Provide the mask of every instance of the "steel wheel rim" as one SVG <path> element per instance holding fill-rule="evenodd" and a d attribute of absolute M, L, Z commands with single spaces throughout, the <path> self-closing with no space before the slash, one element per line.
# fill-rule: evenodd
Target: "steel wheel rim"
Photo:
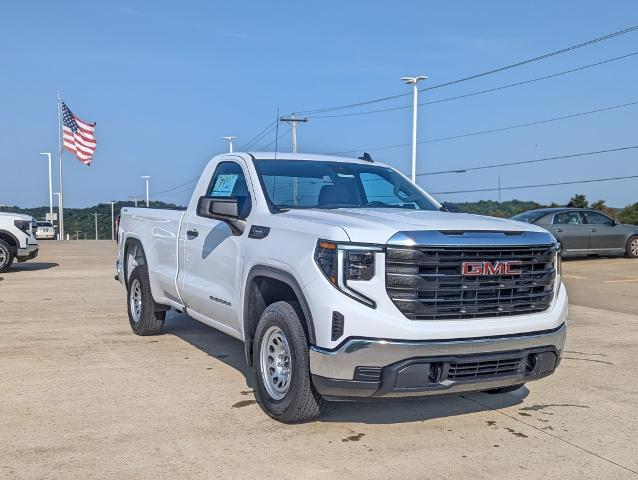
<path fill-rule="evenodd" d="M 134 279 L 131 284 L 130 291 L 130 308 L 134 323 L 138 323 L 140 321 L 142 309 L 142 296 L 141 285 L 138 279 Z"/>
<path fill-rule="evenodd" d="M 7 262 L 8 256 L 7 252 L 2 248 L 0 250 L 0 265 L 4 265 Z"/>
<path fill-rule="evenodd" d="M 274 400 L 281 400 L 286 394 L 289 389 L 292 365 L 289 343 L 283 331 L 278 326 L 270 326 L 263 336 L 260 349 L 260 367 L 262 382 L 268 393 Z"/>
<path fill-rule="evenodd" d="M 638 257 L 638 238 L 636 238 L 632 240 L 630 244 L 630 250 L 633 256 L 634 256 Z"/>

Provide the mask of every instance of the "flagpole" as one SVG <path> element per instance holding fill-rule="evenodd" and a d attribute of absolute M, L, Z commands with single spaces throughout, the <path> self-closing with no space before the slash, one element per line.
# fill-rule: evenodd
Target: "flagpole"
<path fill-rule="evenodd" d="M 61 98 L 59 90 L 58 93 L 58 126 L 59 148 L 59 216 L 60 214 L 59 223 L 59 240 L 64 240 L 64 219 L 63 200 L 64 196 L 63 189 L 63 180 L 62 155 L 63 151 L 62 132 L 62 119 Z"/>

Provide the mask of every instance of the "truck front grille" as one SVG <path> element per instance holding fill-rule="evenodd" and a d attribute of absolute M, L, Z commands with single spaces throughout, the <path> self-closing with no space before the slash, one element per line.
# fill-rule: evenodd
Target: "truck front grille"
<path fill-rule="evenodd" d="M 386 290 L 392 301 L 407 318 L 414 320 L 446 320 L 519 315 L 541 312 L 548 309 L 553 299 L 556 278 L 555 261 L 555 248 L 552 244 L 543 246 L 499 247 L 388 247 L 386 251 Z M 504 274 L 469 276 L 462 274 L 462 262 L 492 262 L 509 260 L 520 262 L 517 267 L 521 274 Z"/>
<path fill-rule="evenodd" d="M 487 378 L 514 375 L 520 372 L 521 361 L 521 357 L 487 361 L 479 361 L 463 363 L 450 363 L 447 378 L 453 380 L 468 380 L 477 378 Z"/>

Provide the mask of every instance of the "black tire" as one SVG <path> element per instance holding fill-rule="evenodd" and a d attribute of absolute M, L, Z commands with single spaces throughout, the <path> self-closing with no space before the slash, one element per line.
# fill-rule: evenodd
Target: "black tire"
<path fill-rule="evenodd" d="M 260 406 L 269 416 L 278 421 L 289 424 L 306 422 L 315 419 L 320 414 L 325 402 L 312 383 L 309 366 L 309 354 L 307 337 L 301 322 L 303 315 L 298 302 L 290 302 L 280 301 L 269 305 L 262 314 L 256 329 L 253 346 L 253 369 L 256 398 Z M 287 378 L 288 386 L 282 398 L 276 398 L 271 395 L 265 384 L 267 374 L 262 374 L 262 356 L 261 345 L 269 340 L 264 336 L 273 330 L 282 332 L 288 346 L 285 350 L 289 355 L 288 363 L 289 367 Z M 267 345 L 263 346 L 268 351 Z"/>
<path fill-rule="evenodd" d="M 166 311 L 158 311 L 151 293 L 148 271 L 146 265 L 139 265 L 134 268 L 127 285 L 127 307 L 130 325 L 135 334 L 142 336 L 156 335 L 160 333 L 164 323 Z M 133 297 L 138 301 L 137 308 Z"/>
<path fill-rule="evenodd" d="M 6 241 L 0 240 L 0 273 L 6 272 L 11 266 L 14 260 L 15 255 L 15 251 L 13 247 L 8 243 Z"/>
<path fill-rule="evenodd" d="M 629 258 L 638 258 L 638 235 L 637 235 L 630 237 L 630 238 L 627 243 L 626 250 L 626 256 Z"/>
<path fill-rule="evenodd" d="M 485 393 L 492 394 L 502 394 L 512 392 L 517 390 L 523 387 L 525 383 L 520 383 L 522 384 L 513 385 L 505 387 L 497 388 L 485 391 Z"/>

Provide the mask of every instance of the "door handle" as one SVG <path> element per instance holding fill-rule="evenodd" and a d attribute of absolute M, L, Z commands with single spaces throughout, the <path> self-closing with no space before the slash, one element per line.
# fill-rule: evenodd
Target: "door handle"
<path fill-rule="evenodd" d="M 559 228 L 555 229 L 555 231 L 561 233 L 559 232 L 563 232 L 563 229 Z"/>
<path fill-rule="evenodd" d="M 598 231 L 594 228 L 590 229 L 590 232 L 594 232 Z"/>
<path fill-rule="evenodd" d="M 196 238 L 198 235 L 198 231 L 195 229 L 191 230 L 189 230 L 187 231 L 187 235 L 189 238 L 190 239 Z"/>

